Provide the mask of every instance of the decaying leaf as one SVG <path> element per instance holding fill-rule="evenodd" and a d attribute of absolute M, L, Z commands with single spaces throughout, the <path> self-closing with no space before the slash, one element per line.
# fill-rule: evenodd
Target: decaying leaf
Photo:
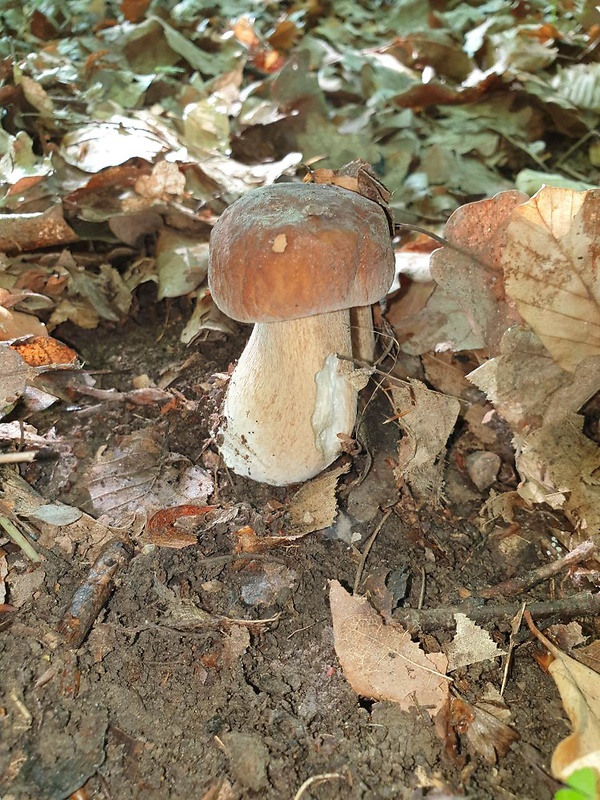
<path fill-rule="evenodd" d="M 312 532 L 325 529 L 333 525 L 338 511 L 336 493 L 338 479 L 350 469 L 350 463 L 345 463 L 316 477 L 303 485 L 293 497 L 288 508 L 289 525 L 286 530 L 286 538 L 299 538 Z"/>
<path fill-rule="evenodd" d="M 497 691 L 492 686 L 483 698 L 476 703 L 472 704 L 461 698 L 452 697 L 450 703 L 450 725 L 462 736 L 464 735 L 472 749 L 483 757 L 489 764 L 496 764 L 499 758 L 505 756 L 513 742 L 520 738 L 518 733 L 506 723 L 510 715 L 503 700 Z"/>
<path fill-rule="evenodd" d="M 454 614 L 457 629 L 455 636 L 448 648 L 448 671 L 452 671 L 465 666 L 481 661 L 493 659 L 505 654 L 505 651 L 499 649 L 485 630 L 477 625 L 464 614 Z"/>
<path fill-rule="evenodd" d="M 25 391 L 28 382 L 35 378 L 35 371 L 27 365 L 21 356 L 11 348 L 5 345 L 0 345 L 0 374 L 2 378 L 0 385 L 0 418 L 9 413 Z"/>
<path fill-rule="evenodd" d="M 447 222 L 444 233 L 449 245 L 435 251 L 431 257 L 431 272 L 433 277 L 449 296 L 455 298 L 467 315 L 474 334 L 481 338 L 492 353 L 496 351 L 506 329 L 517 316 L 506 302 L 500 257 L 504 246 L 506 228 L 513 210 L 529 198 L 516 190 L 498 194 L 492 198 L 465 205 L 455 211 Z"/>
<path fill-rule="evenodd" d="M 178 549 L 197 544 L 198 536 L 186 529 L 178 528 L 177 524 L 178 520 L 192 518 L 196 525 L 200 525 L 203 517 L 215 508 L 211 506 L 199 506 L 187 504 L 159 510 L 150 518 L 147 524 L 144 539 L 157 546 Z"/>
<path fill-rule="evenodd" d="M 409 633 L 397 624 L 386 625 L 364 597 L 351 596 L 336 580 L 330 583 L 330 604 L 333 622 L 335 650 L 347 679 L 356 693 L 365 697 L 378 700 L 392 700 L 405 710 L 415 707 L 426 709 L 433 718 L 446 701 L 448 694 L 448 680 L 445 675 L 448 659 L 441 653 L 425 654 L 419 645 L 412 641 Z"/>
<path fill-rule="evenodd" d="M 583 434 L 584 418 L 576 414 L 571 414 L 554 423 L 547 424 L 518 441 L 517 467 L 524 482 L 518 489 L 520 495 L 527 500 L 548 503 L 555 508 L 563 508 L 577 526 L 588 531 L 592 537 L 596 537 L 600 524 L 600 448 Z"/>
<path fill-rule="evenodd" d="M 171 456 L 165 451 L 162 438 L 157 430 L 142 430 L 123 436 L 115 447 L 101 449 L 93 463 L 87 468 L 85 480 L 90 496 L 89 511 L 113 525 L 123 525 L 161 509 L 176 505 L 198 504 L 205 505 L 207 497 L 213 490 L 212 480 L 206 471 L 199 467 L 190 465 L 182 456 Z"/>
<path fill-rule="evenodd" d="M 600 775 L 600 674 L 562 652 L 537 629 L 526 611 L 526 618 L 530 629 L 554 658 L 547 669 L 556 682 L 564 707 L 573 727 L 573 733 L 557 745 L 552 757 L 551 768 L 555 777 L 564 780 L 575 771 L 585 767 L 594 768 Z"/>
<path fill-rule="evenodd" d="M 544 186 L 531 200 L 515 208 L 507 226 L 505 247 L 502 256 L 507 294 L 513 299 L 520 314 L 528 323 L 560 366 L 571 373 L 585 356 L 600 355 L 600 285 L 598 278 L 600 223 L 600 190 L 577 191 Z"/>
<path fill-rule="evenodd" d="M 399 423 L 403 433 L 398 450 L 398 466 L 395 471 L 397 478 L 406 480 L 419 498 L 427 498 L 429 503 L 437 504 L 441 498 L 444 461 L 447 440 L 455 425 L 460 408 L 459 400 L 429 390 L 419 381 L 413 380 L 406 384 L 392 387 L 391 392 Z"/>

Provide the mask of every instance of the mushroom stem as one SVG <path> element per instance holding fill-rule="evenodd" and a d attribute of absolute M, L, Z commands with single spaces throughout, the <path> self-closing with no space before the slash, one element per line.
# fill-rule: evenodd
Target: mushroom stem
<path fill-rule="evenodd" d="M 225 462 L 234 472 L 271 485 L 283 485 L 307 480 L 320 472 L 335 460 L 341 449 L 339 434 L 350 435 L 355 425 L 357 390 L 353 380 L 353 368 L 350 362 L 339 360 L 335 355 L 350 356 L 352 349 L 348 310 L 329 313 L 288 321 L 256 324 L 229 382 L 223 409 L 225 421 L 220 432 L 223 438 L 220 449 Z"/>
<path fill-rule="evenodd" d="M 373 324 L 373 314 L 371 305 L 359 306 L 350 309 L 350 318 L 352 342 L 352 354 L 355 359 L 364 362 L 373 363 L 375 354 L 375 338 Z"/>

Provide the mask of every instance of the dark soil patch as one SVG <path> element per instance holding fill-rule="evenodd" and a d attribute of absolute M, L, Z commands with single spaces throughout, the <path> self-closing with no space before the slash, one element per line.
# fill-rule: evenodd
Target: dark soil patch
<path fill-rule="evenodd" d="M 336 659 L 328 601 L 328 581 L 335 578 L 351 589 L 359 560 L 356 547 L 324 532 L 244 560 L 233 555 L 236 529 L 251 524 L 259 534 L 277 527 L 276 503 L 285 503 L 294 490 L 266 487 L 219 472 L 217 504 L 239 504 L 238 516 L 200 535 L 198 545 L 179 550 L 140 546 L 85 643 L 77 651 L 65 647 L 56 631 L 62 612 L 90 566 L 75 554 L 69 559 L 50 550 L 43 565 L 43 579 L 32 599 L 7 618 L 0 639 L 1 699 L 0 792 L 3 799 L 61 800 L 85 785 L 83 797 L 101 800 L 208 798 L 291 798 L 310 776 L 334 775 L 310 787 L 304 798 L 433 798 L 435 787 L 466 797 L 547 800 L 557 787 L 546 775 L 552 748 L 569 732 L 555 686 L 533 659 L 531 643 L 518 648 L 505 696 L 520 740 L 496 766 L 486 763 L 462 742 L 460 758 L 452 758 L 426 712 L 402 713 L 393 703 L 361 701 L 345 680 Z M 118 436 L 144 426 L 160 426 L 169 450 L 212 464 L 213 446 L 206 447 L 219 396 L 213 374 L 226 371 L 243 347 L 244 333 L 234 342 L 218 335 L 187 350 L 178 341 L 183 312 L 155 305 L 124 327 L 91 332 L 65 329 L 59 333 L 82 353 L 90 370 L 112 370 L 101 377 L 101 387 L 131 388 L 131 376 L 145 372 L 156 379 L 162 370 L 196 355 L 173 385 L 191 403 L 163 416 L 159 407 L 101 404 L 80 414 L 63 406 L 45 413 L 45 425 L 56 424 L 61 435 L 76 438 L 81 458 Z M 546 524 L 541 512 L 522 517 L 520 563 L 509 563 L 504 549 L 485 541 L 470 519 L 483 500 L 456 469 L 448 484 L 465 490 L 443 511 L 398 506 L 383 527 L 369 555 L 365 576 L 403 569 L 409 580 L 405 605 L 416 606 L 425 580 L 424 607 L 455 604 L 461 590 L 490 584 L 545 560 Z M 393 491 L 390 466 L 380 459 L 361 488 L 340 493 L 359 548 L 382 517 L 376 507 Z M 488 683 L 501 687 L 502 665 L 489 660 L 458 672 L 454 685 L 468 701 L 481 697 Z M 214 617 L 256 622 L 249 627 L 224 623 L 186 628 L 169 624 L 169 604 L 192 601 Z M 59 499 L 74 502 L 85 490 L 75 478 L 63 481 Z M 42 491 L 51 484 L 47 467 L 31 466 L 26 475 Z M 434 650 L 449 642 L 452 634 L 442 631 L 421 636 L 425 649 Z M 488 626 L 496 642 L 505 647 L 510 625 Z M 12 552 L 11 569 L 30 570 L 18 552 Z M 379 429 L 381 416 L 375 405 L 370 412 L 370 425 Z M 346 480 L 349 487 L 361 469 L 360 458 Z M 214 788 L 221 778 L 233 784 L 230 792 Z M 534 596 L 549 597 L 544 587 Z"/>

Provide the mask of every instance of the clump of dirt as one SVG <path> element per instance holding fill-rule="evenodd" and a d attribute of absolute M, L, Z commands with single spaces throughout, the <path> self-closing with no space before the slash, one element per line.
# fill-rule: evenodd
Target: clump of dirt
<path fill-rule="evenodd" d="M 540 670 L 527 643 L 517 648 L 505 697 L 520 739 L 497 765 L 484 762 L 465 742 L 444 741 L 426 711 L 402 712 L 393 703 L 365 701 L 356 696 L 344 678 L 335 655 L 327 585 L 334 579 L 352 589 L 364 541 L 380 520 L 382 502 L 394 508 L 372 546 L 363 577 L 402 572 L 406 577 L 405 606 L 450 607 L 468 590 L 503 579 L 516 568 L 496 542 L 486 540 L 471 518 L 482 500 L 460 471 L 451 480 L 465 485 L 461 503 L 436 511 L 401 500 L 391 476 L 393 464 L 377 458 L 370 478 L 356 486 L 363 463 L 359 457 L 340 490 L 341 513 L 354 536 L 342 538 L 337 528 L 252 554 L 237 552 L 239 528 L 250 526 L 260 534 L 278 530 L 278 511 L 295 489 L 259 486 L 219 469 L 211 430 L 221 390 L 214 374 L 225 373 L 244 345 L 245 331 L 236 340 L 215 335 L 187 350 L 179 343 L 180 311 L 163 305 L 121 328 L 105 328 L 99 333 L 65 329 L 58 335 L 78 348 L 89 370 L 108 370 L 98 377 L 103 388 L 130 389 L 132 376 L 146 373 L 155 381 L 169 368 L 177 375 L 171 385 L 182 401 L 173 412 L 163 413 L 160 406 L 99 403 L 70 408 L 64 403 L 35 419 L 38 427 L 55 425 L 60 435 L 76 438 L 79 457 L 88 457 L 96 448 L 143 426 L 160 426 L 169 450 L 215 467 L 216 489 L 210 503 L 237 512 L 218 518 L 199 535 L 197 545 L 177 550 L 139 542 L 128 568 L 118 576 L 115 588 L 83 645 L 70 649 L 57 633 L 63 613 L 90 564 L 49 547 L 35 569 L 7 545 L 14 568 L 39 580 L 31 600 L 1 618 L 0 661 L 2 674 L 0 784 L 3 800 L 22 798 L 60 800 L 74 796 L 104 800 L 206 798 L 293 798 L 304 782 L 312 779 L 304 798 L 397 798 L 446 797 L 550 799 L 557 786 L 546 773 L 552 749 L 568 731 L 553 681 Z M 487 661 L 456 673 L 454 690 L 467 700 L 477 698 L 489 683 L 499 689 L 503 675 L 500 661 Z M 521 517 L 519 570 L 544 557 L 539 548 L 548 534 L 542 513 Z M 48 467 L 32 465 L 25 474 L 42 491 L 53 484 Z M 442 629 L 422 636 L 425 648 L 438 649 L 452 638 Z M 71 501 L 86 488 L 64 480 L 55 499 Z M 507 621 L 489 627 L 499 644 L 505 647 L 511 627 Z M 375 403 L 370 424 L 381 425 Z M 542 587 L 531 595 L 544 599 L 548 591 Z"/>

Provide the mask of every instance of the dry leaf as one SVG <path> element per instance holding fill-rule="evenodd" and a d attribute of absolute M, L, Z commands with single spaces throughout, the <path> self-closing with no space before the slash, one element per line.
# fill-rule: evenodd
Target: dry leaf
<path fill-rule="evenodd" d="M 536 333 L 558 364 L 572 373 L 581 360 L 590 355 L 600 355 L 600 284 L 598 280 L 598 268 L 600 228 L 600 190 L 576 191 L 568 189 L 544 187 L 530 200 L 514 209 L 506 231 L 506 242 L 502 258 L 507 294 L 515 301 L 518 311 Z"/>
<path fill-rule="evenodd" d="M 498 412 L 509 424 L 515 433 L 540 427 L 544 421 L 556 421 L 567 414 L 576 411 L 600 389 L 600 358 L 586 358 L 577 368 L 574 376 L 555 363 L 534 332 L 514 327 L 507 331 L 501 343 L 501 355 L 484 363 L 466 377 L 485 393 Z"/>
<path fill-rule="evenodd" d="M 446 701 L 448 694 L 448 680 L 445 675 L 447 660 L 442 653 L 425 654 L 419 645 L 412 641 L 408 632 L 397 624 L 385 625 L 381 618 L 364 597 L 351 596 L 337 581 L 332 581 L 330 587 L 330 602 L 333 624 L 335 649 L 346 677 L 355 692 L 364 697 L 379 700 L 390 700 L 397 703 L 404 711 L 416 706 L 427 710 L 433 718 Z"/>
<path fill-rule="evenodd" d="M 215 510 L 213 506 L 180 505 L 157 511 L 149 520 L 147 524 L 144 539 L 157 546 L 176 549 L 198 544 L 198 535 L 177 527 L 177 523 L 181 518 L 198 517 L 204 517 L 208 512 Z M 200 524 L 201 520 L 195 524 Z"/>
<path fill-rule="evenodd" d="M 505 721 L 507 710 L 501 699 L 492 701 L 488 697 L 476 704 L 472 704 L 458 697 L 451 697 L 450 724 L 459 734 L 464 735 L 474 751 L 482 756 L 488 763 L 493 764 L 497 763 L 499 757 L 505 756 L 513 742 L 519 739 L 519 734 L 507 725 Z"/>
<path fill-rule="evenodd" d="M 302 537 L 312 532 L 330 527 L 334 522 L 338 511 L 336 495 L 337 482 L 340 476 L 348 472 L 350 467 L 350 463 L 346 463 L 320 475 L 303 485 L 293 497 L 288 508 L 289 525 L 286 534 L 286 538 Z"/>
<path fill-rule="evenodd" d="M 175 505 L 204 504 L 213 487 L 212 481 L 207 471 L 192 465 L 180 456 L 168 454 L 164 448 L 163 438 L 157 430 L 147 429 L 123 436 L 114 447 L 100 449 L 94 462 L 86 471 L 85 481 L 90 497 L 89 507 L 94 515 L 102 515 L 104 521 L 114 525 L 129 524 L 134 518 L 144 518 L 158 510 Z"/>
<path fill-rule="evenodd" d="M 596 537 L 600 521 L 600 448 L 582 432 L 584 418 L 576 414 L 572 414 L 552 424 L 547 424 L 518 441 L 516 464 L 523 481 L 518 490 L 520 495 L 528 501 L 546 502 L 554 508 L 563 508 L 576 525 L 591 532 Z"/>
<path fill-rule="evenodd" d="M 505 654 L 505 651 L 499 649 L 490 637 L 489 633 L 469 619 L 465 614 L 458 613 L 454 615 L 456 622 L 456 634 L 447 651 L 448 657 L 448 671 L 450 672 L 464 666 L 487 660 L 491 660 Z"/>
<path fill-rule="evenodd" d="M 515 314 L 505 300 L 502 269 L 500 261 L 505 239 L 505 232 L 512 210 L 529 199 L 526 195 L 513 190 L 499 194 L 492 198 L 464 205 L 453 213 L 446 224 L 444 235 L 450 245 L 437 250 L 431 255 L 431 272 L 433 277 L 449 296 L 455 298 L 467 315 L 474 333 L 483 340 L 491 352 L 496 351 L 504 332 L 515 319 Z"/>
<path fill-rule="evenodd" d="M 577 770 L 587 767 L 593 768 L 600 773 L 600 674 L 565 654 L 536 629 L 527 611 L 525 615 L 531 631 L 549 651 L 554 658 L 547 670 L 556 682 L 566 712 L 574 729 L 572 734 L 558 744 L 553 754 L 551 764 L 552 772 L 557 779 L 564 780 Z"/>
<path fill-rule="evenodd" d="M 409 383 L 392 387 L 392 395 L 399 424 L 404 434 L 398 449 L 398 466 L 394 472 L 399 480 L 405 479 L 418 497 L 425 498 L 433 504 L 438 504 L 441 495 L 444 461 L 447 440 L 455 425 L 460 408 L 460 403 L 456 398 L 445 396 L 427 389 L 421 382 L 413 380 Z"/>

